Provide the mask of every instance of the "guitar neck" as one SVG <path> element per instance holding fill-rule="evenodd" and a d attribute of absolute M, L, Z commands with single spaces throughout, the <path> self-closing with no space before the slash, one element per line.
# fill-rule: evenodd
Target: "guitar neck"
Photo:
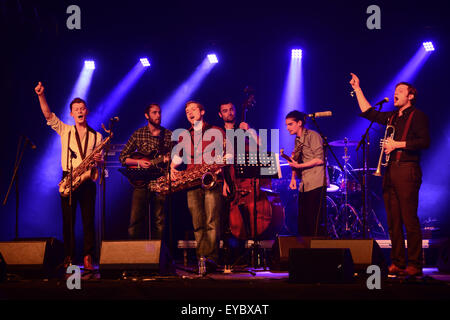
<path fill-rule="evenodd" d="M 281 156 L 281 157 L 288 161 L 292 162 L 294 160 L 292 158 L 283 153 L 279 155 Z"/>

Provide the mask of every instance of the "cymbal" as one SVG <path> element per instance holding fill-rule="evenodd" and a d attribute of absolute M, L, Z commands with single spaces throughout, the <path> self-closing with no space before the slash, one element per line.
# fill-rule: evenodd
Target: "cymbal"
<path fill-rule="evenodd" d="M 329 145 L 334 146 L 340 147 L 355 146 L 358 144 L 358 141 L 344 140 L 337 140 L 329 143 Z"/>
<path fill-rule="evenodd" d="M 363 168 L 355 168 L 357 169 L 352 169 L 352 171 L 356 171 L 357 172 L 361 171 L 361 172 L 365 169 Z M 376 171 L 376 168 L 367 168 L 367 171 Z"/>

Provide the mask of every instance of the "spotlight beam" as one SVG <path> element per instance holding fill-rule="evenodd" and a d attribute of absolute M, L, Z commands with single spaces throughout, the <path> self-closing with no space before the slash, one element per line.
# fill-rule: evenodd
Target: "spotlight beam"
<path fill-rule="evenodd" d="M 177 114 L 177 112 L 199 87 L 203 81 L 206 77 L 211 71 L 218 62 L 211 63 L 210 57 L 207 56 L 186 81 L 181 84 L 171 96 L 162 103 L 163 110 L 165 115 L 163 118 L 165 122 L 165 126 L 169 127 Z"/>
<path fill-rule="evenodd" d="M 302 50 L 298 49 L 291 50 L 291 59 L 287 75 L 285 82 L 285 86 L 282 98 L 279 116 L 277 122 L 279 128 L 284 128 L 280 130 L 280 146 L 288 151 L 289 150 L 293 150 L 294 144 L 294 140 L 285 129 L 285 116 L 291 111 L 296 110 L 303 111 L 305 110 L 302 71 Z"/>

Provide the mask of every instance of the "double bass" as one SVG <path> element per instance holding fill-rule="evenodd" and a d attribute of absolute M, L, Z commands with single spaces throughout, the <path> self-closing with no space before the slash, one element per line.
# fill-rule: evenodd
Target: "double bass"
<path fill-rule="evenodd" d="M 239 178 L 234 175 L 235 171 L 231 170 L 235 184 L 235 198 L 231 201 L 230 205 L 229 224 L 231 232 L 236 238 L 244 240 L 251 239 L 257 239 L 274 238 L 281 229 L 284 224 L 284 211 L 279 194 L 270 190 L 271 184 L 271 179 L 243 178 Z M 244 91 L 247 96 L 245 101 L 242 106 L 241 118 L 241 122 L 246 122 L 247 111 L 255 105 L 255 97 L 252 89 L 248 87 Z M 255 197 L 256 199 L 256 211 L 257 213 L 256 222 L 254 218 Z M 246 152 L 249 152 L 247 142 L 246 144 Z M 255 232 L 255 222 L 256 224 L 256 235 Z"/>

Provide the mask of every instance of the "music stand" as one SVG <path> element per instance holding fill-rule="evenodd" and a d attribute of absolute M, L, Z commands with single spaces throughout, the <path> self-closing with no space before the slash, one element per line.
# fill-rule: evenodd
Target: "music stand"
<path fill-rule="evenodd" d="M 256 180 L 263 179 L 279 179 L 281 176 L 281 171 L 278 154 L 270 152 L 263 153 L 249 152 L 251 153 L 240 154 L 236 155 L 235 170 L 235 174 L 237 178 L 245 178 L 253 180 L 253 227 L 253 243 L 250 249 L 252 254 L 251 265 L 252 268 L 256 268 L 260 266 L 260 258 L 259 254 L 260 250 L 260 246 L 257 233 L 257 211 Z M 237 261 L 241 259 L 239 257 Z"/>

